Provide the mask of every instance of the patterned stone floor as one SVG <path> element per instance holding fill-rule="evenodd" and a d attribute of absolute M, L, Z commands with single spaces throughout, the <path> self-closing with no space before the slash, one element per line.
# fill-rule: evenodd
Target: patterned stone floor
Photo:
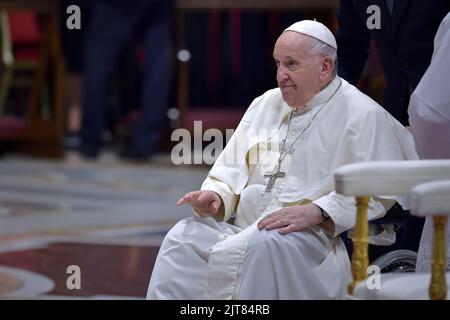
<path fill-rule="evenodd" d="M 187 191 L 198 189 L 209 168 L 200 166 L 183 167 L 172 165 L 168 155 L 159 155 L 146 164 L 133 165 L 119 161 L 111 154 L 104 154 L 97 162 L 85 162 L 75 154 L 68 154 L 64 161 L 58 162 L 32 159 L 16 156 L 5 156 L 0 159 L 0 298 L 7 299 L 140 299 L 144 298 L 155 258 L 163 236 L 176 221 L 191 214 L 189 207 L 175 207 L 175 201 Z"/>

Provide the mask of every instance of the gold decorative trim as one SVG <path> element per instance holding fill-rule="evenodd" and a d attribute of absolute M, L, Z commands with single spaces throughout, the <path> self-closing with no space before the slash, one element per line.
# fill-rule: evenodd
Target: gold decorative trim
<path fill-rule="evenodd" d="M 446 256 L 446 251 L 445 232 L 448 216 L 433 216 L 434 231 L 433 250 L 432 263 L 432 267 L 431 280 L 429 288 L 429 295 L 432 300 L 445 300 L 447 292 L 446 275 L 446 265 L 447 261 Z"/>
<path fill-rule="evenodd" d="M 348 293 L 353 295 L 353 291 L 358 282 L 362 281 L 366 278 L 368 265 L 368 220 L 367 211 L 370 198 L 369 196 L 355 196 L 356 201 L 357 211 L 355 229 L 353 242 L 352 263 L 351 269 L 353 277 L 353 281 L 348 286 Z"/>

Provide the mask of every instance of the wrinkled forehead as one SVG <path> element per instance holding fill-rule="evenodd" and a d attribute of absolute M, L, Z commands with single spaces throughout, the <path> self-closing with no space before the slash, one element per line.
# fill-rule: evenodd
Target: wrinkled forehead
<path fill-rule="evenodd" d="M 293 31 L 285 31 L 280 35 L 275 44 L 274 49 L 274 56 L 276 52 L 290 52 L 295 53 L 301 55 L 309 53 L 310 49 L 311 37 L 307 35 Z"/>

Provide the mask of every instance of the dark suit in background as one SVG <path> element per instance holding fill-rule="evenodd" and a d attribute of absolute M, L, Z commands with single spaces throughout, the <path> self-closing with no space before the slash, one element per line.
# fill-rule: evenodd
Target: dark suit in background
<path fill-rule="evenodd" d="M 341 0 L 338 13 L 339 29 L 336 37 L 338 48 L 338 74 L 343 78 L 353 84 L 357 83 L 361 75 L 369 55 L 370 39 L 374 39 L 384 71 L 386 82 L 383 103 L 383 107 L 405 126 L 409 124 L 407 111 L 411 94 L 418 84 L 430 63 L 433 50 L 433 41 L 438 28 L 442 20 L 450 10 L 450 0 Z M 416 217 L 406 214 L 406 234 L 397 244 L 398 248 L 409 249 L 417 251 L 425 219 Z M 369 5 L 376 5 L 380 8 L 381 20 L 380 29 L 374 29 L 370 30 L 367 26 L 367 20 L 374 12 L 367 12 Z M 397 204 L 391 211 L 404 212 Z"/>
<path fill-rule="evenodd" d="M 341 0 L 338 14 L 339 28 L 337 35 L 338 53 L 338 71 L 339 75 L 353 84 L 359 80 L 369 55 L 370 40 L 374 38 L 384 71 L 386 82 L 383 105 L 390 113 L 404 125 L 408 125 L 408 118 L 407 111 L 410 95 L 417 85 L 429 65 L 433 50 L 433 40 L 440 23 L 450 9 L 450 0 L 392 0 L 392 14 L 388 6 L 390 1 L 382 0 Z M 380 29 L 369 30 L 366 23 L 371 14 L 366 12 L 369 5 L 376 5 L 380 8 L 381 18 Z"/>

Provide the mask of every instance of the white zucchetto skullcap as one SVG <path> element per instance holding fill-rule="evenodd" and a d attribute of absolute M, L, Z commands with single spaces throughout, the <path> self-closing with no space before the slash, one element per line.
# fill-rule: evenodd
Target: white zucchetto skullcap
<path fill-rule="evenodd" d="M 304 34 L 315 38 L 329 45 L 337 50 L 337 44 L 334 36 L 330 30 L 323 24 L 319 22 L 311 20 L 303 20 L 293 24 L 283 31 L 292 31 Z"/>

